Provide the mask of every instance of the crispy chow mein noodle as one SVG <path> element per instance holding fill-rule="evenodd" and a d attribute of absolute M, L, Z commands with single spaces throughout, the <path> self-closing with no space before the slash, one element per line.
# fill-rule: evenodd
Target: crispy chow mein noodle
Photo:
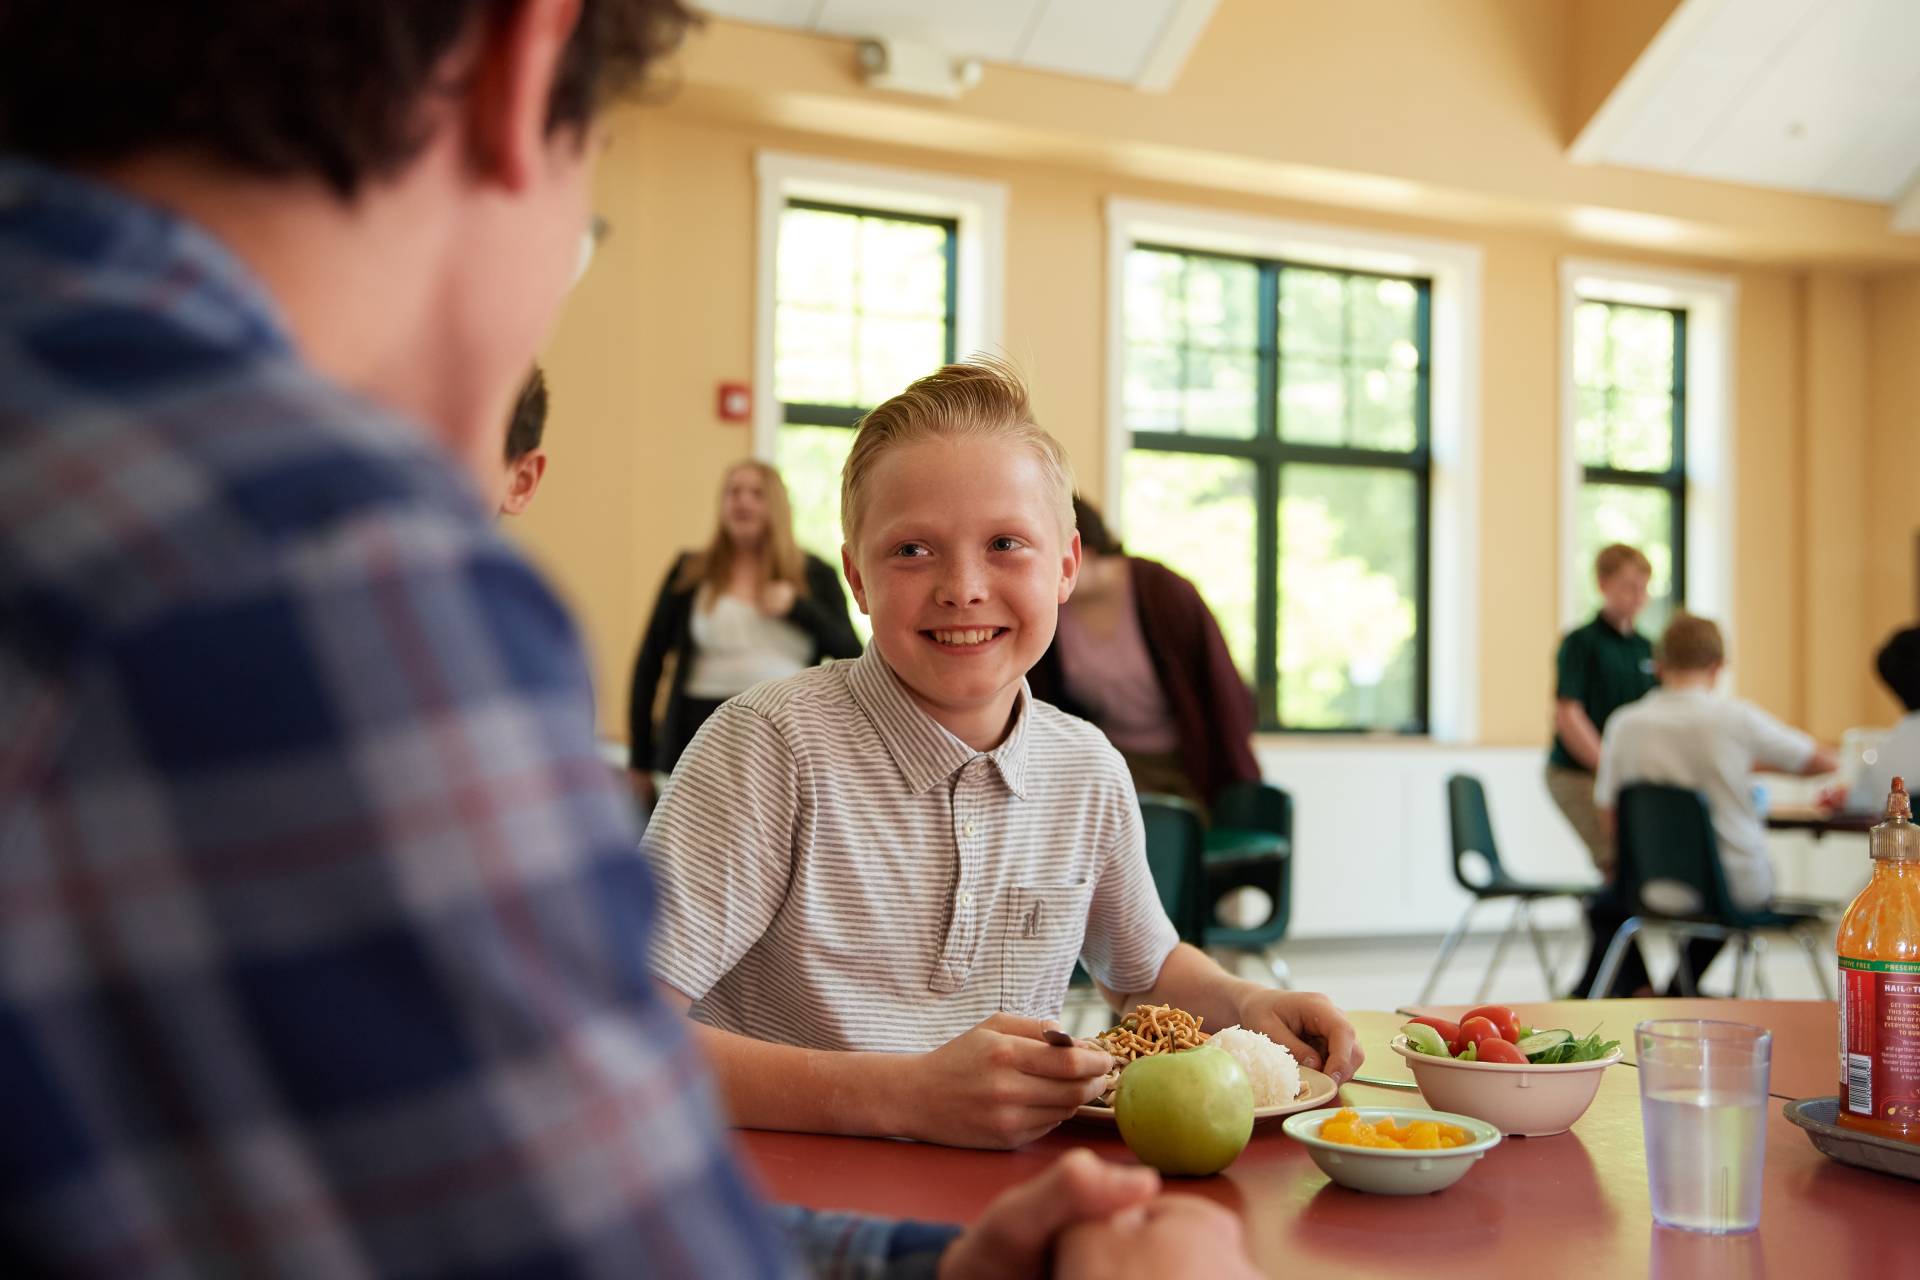
<path fill-rule="evenodd" d="M 1200 1029 L 1204 1019 L 1168 1005 L 1151 1006 L 1139 1005 L 1118 1024 L 1095 1037 L 1096 1042 L 1124 1065 L 1140 1058 L 1195 1048 L 1207 1042 L 1210 1037 Z"/>

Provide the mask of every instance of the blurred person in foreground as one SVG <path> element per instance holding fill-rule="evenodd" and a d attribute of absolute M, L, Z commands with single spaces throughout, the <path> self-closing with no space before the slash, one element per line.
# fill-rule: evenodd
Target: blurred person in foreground
<path fill-rule="evenodd" d="M 605 107 L 678 40 L 689 16 L 674 0 L 336 0 L 323 4 L 10 1 L 0 8 L 0 672 L 0 1253 L 24 1274 L 789 1274 L 801 1256 L 831 1275 L 1113 1274 L 1128 1254 L 1245 1274 L 1235 1217 L 1187 1198 L 1157 1198 L 1153 1176 L 1080 1156 L 1005 1194 L 969 1230 L 763 1209 L 728 1148 L 707 1076 L 679 1018 L 652 995 L 644 960 L 654 900 L 624 796 L 597 759 L 588 671 L 566 612 L 492 525 L 508 404 L 578 270 Z"/>

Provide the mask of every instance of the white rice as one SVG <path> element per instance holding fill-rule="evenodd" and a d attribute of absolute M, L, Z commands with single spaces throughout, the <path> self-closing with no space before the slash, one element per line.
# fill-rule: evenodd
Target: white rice
<path fill-rule="evenodd" d="M 1252 1084 L 1256 1109 L 1286 1104 L 1298 1097 L 1301 1089 L 1300 1069 L 1293 1056 L 1286 1047 L 1273 1043 L 1266 1035 L 1233 1025 L 1215 1033 L 1209 1042 L 1231 1054 L 1242 1066 Z"/>

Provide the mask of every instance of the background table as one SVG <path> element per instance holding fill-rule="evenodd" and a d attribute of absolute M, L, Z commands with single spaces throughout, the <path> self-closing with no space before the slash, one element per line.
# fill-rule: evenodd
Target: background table
<path fill-rule="evenodd" d="M 1884 818 L 1879 813 L 1864 814 L 1825 810 L 1814 806 L 1782 806 L 1768 810 L 1766 817 L 1766 825 L 1772 830 L 1806 831 L 1817 837 L 1830 833 L 1865 833 Z"/>
<path fill-rule="evenodd" d="M 1636 1072 L 1624 1063 L 1607 1071 L 1593 1106 L 1568 1135 L 1502 1142 L 1455 1188 L 1424 1198 L 1375 1197 L 1334 1187 L 1277 1125 L 1261 1127 L 1235 1166 L 1216 1178 L 1180 1181 L 1175 1189 L 1211 1198 L 1241 1213 L 1255 1260 L 1268 1275 L 1386 1275 L 1427 1277 L 1556 1274 L 1683 1277 L 1901 1274 L 1911 1262 L 1910 1221 L 1920 1185 L 1840 1166 L 1818 1153 L 1782 1115 L 1778 1099 L 1769 1105 L 1762 1229 L 1752 1236 L 1715 1239 L 1654 1227 L 1649 1209 Z M 963 1151 L 904 1142 L 742 1131 L 738 1143 L 772 1198 L 816 1207 L 969 1222 L 1002 1190 L 1038 1173 L 1062 1153 L 1082 1145 L 1117 1163 L 1135 1160 L 1110 1127 L 1072 1124 L 1016 1152 Z M 1783 1020 L 1775 1044 L 1775 1066 L 1833 1059 L 1832 1021 L 1814 1041 Z M 1403 1063 L 1385 1047 L 1402 1016 L 1376 1011 L 1353 1016 L 1369 1055 L 1364 1074 Z M 1353 1105 L 1415 1105 L 1412 1094 L 1350 1084 L 1341 1099 Z M 1769 1002 L 1701 1001 L 1727 1019 L 1767 1025 Z M 1658 1005 L 1663 1013 L 1692 1002 L 1570 1002 L 1592 1011 L 1608 1003 Z M 1634 1016 L 1626 1009 L 1608 1009 L 1609 1020 Z"/>

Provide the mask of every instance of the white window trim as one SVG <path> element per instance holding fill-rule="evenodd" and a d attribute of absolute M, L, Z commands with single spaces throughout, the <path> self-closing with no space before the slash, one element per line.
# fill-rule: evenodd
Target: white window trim
<path fill-rule="evenodd" d="M 1108 344 L 1106 498 L 1116 526 L 1123 528 L 1122 461 L 1131 441 L 1124 410 L 1124 313 L 1126 256 L 1132 245 L 1142 241 L 1330 267 L 1431 278 L 1430 425 L 1432 472 L 1429 584 L 1429 737 L 1440 742 L 1471 742 L 1477 739 L 1479 702 L 1479 525 L 1478 521 L 1482 251 L 1467 243 L 1356 230 L 1338 226 L 1255 217 L 1163 203 L 1117 198 L 1108 200 Z"/>
<path fill-rule="evenodd" d="M 1007 189 L 1004 184 L 889 167 L 866 165 L 787 153 L 757 151 L 758 204 L 753 450 L 756 457 L 773 461 L 783 414 L 775 380 L 775 320 L 780 217 L 790 199 L 807 199 L 954 219 L 957 223 L 956 250 L 955 348 L 959 355 L 1002 347 Z"/>
<path fill-rule="evenodd" d="M 1560 618 L 1563 629 L 1584 622 L 1580 591 L 1592 565 L 1578 564 L 1578 500 L 1583 477 L 1575 436 L 1577 413 L 1574 377 L 1575 308 L 1584 300 L 1684 309 L 1687 313 L 1686 362 L 1686 522 L 1684 532 L 1689 610 L 1714 619 L 1730 634 L 1737 634 L 1734 615 L 1735 486 L 1733 436 L 1736 422 L 1734 381 L 1738 285 L 1731 277 L 1583 259 L 1561 261 L 1561 445 Z"/>

